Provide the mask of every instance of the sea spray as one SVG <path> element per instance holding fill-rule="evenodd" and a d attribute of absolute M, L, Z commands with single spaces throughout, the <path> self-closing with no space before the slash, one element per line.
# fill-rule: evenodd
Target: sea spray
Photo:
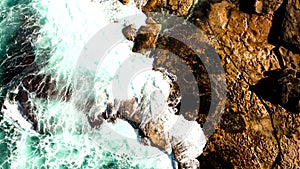
<path fill-rule="evenodd" d="M 22 116 L 14 116 L 24 110 L 16 108 L 17 102 L 9 100 L 9 95 L 5 95 L 5 99 L 7 103 L 2 109 L 2 119 L 0 123 L 0 146 L 2 154 L 0 161 L 2 168 L 171 168 L 171 163 L 168 155 L 164 155 L 147 159 L 147 148 L 152 149 L 154 148 L 140 145 L 136 137 L 136 145 L 140 146 L 140 150 L 145 151 L 144 158 L 135 159 L 134 155 L 136 147 L 126 144 L 126 139 L 120 140 L 110 140 L 109 133 L 105 133 L 105 127 L 98 131 L 95 131 L 101 139 L 96 144 L 94 140 L 90 140 L 87 120 L 84 120 L 84 116 L 71 101 L 67 102 L 60 99 L 48 99 L 37 97 L 37 93 L 31 93 L 28 97 L 29 101 L 33 102 L 35 107 L 33 111 L 36 113 L 36 119 L 38 126 L 38 131 L 36 132 L 30 128 L 30 121 L 22 120 Z M 60 1 L 34 0 L 32 1 L 14 1 L 14 3 L 9 3 L 9 1 L 2 1 L 1 6 L 1 14 L 5 13 L 6 16 L 1 18 L 1 30 L 5 30 L 1 33 L 1 52 L 5 54 L 5 49 L 9 43 L 14 43 L 7 38 L 13 40 L 14 30 L 21 26 L 17 18 L 19 13 L 12 10 L 18 8 L 23 9 L 27 8 L 34 11 L 29 17 L 36 17 L 35 24 L 41 28 L 37 32 L 37 38 L 31 41 L 36 55 L 36 66 L 38 71 L 34 75 L 47 75 L 51 76 L 51 80 L 56 82 L 57 90 L 62 90 L 62 88 L 72 86 L 73 71 L 78 56 L 88 39 L 98 30 L 110 22 L 126 15 L 134 14 L 139 11 L 132 5 L 128 7 L 123 7 L 116 2 L 114 6 L 111 1 L 95 2 L 91 2 L 87 0 L 67 1 L 66 0 Z M 109 127 L 110 129 L 132 131 L 127 134 L 134 136 L 133 130 L 127 122 L 121 122 Z M 123 147 L 128 150 L 129 154 L 122 154 L 114 152 L 119 146 Z M 18 89 L 19 82 L 12 88 L 8 89 L 10 93 L 19 93 Z M 101 144 L 110 143 L 111 145 L 100 146 Z M 115 9 L 120 10 L 112 12 L 111 9 Z M 106 79 L 100 79 L 105 82 Z M 113 144 L 115 142 L 117 146 Z"/>

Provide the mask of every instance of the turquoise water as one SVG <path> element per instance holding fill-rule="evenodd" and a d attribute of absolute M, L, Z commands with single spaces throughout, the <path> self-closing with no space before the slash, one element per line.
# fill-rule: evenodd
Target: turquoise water
<path fill-rule="evenodd" d="M 63 168 L 123 168 L 172 168 L 170 157 L 155 148 L 140 144 L 133 128 L 126 122 L 122 121 L 114 125 L 108 125 L 110 129 L 124 133 L 126 137 L 113 138 L 107 128 L 91 129 L 84 115 L 71 100 L 67 101 L 60 98 L 45 98 L 33 93 L 28 95 L 28 100 L 34 104 L 35 119 L 39 133 L 32 129 L 30 120 L 24 118 L 24 113 L 18 102 L 9 98 L 21 91 L 21 80 L 28 75 L 46 75 L 56 82 L 56 92 L 59 93 L 72 86 L 74 69 L 79 55 L 85 44 L 98 30 L 116 19 L 140 12 L 133 5 L 123 6 L 116 1 L 62 0 L 1 0 L 0 5 L 0 62 L 1 66 L 0 73 L 1 82 L 0 87 L 1 96 L 0 101 L 1 106 L 0 127 L 0 168 Z M 105 85 L 111 83 L 111 76 L 101 77 L 98 81 Z M 105 94 L 98 93 L 97 97 L 105 101 Z M 149 152 L 157 152 L 157 156 L 149 156 Z M 113 52 L 117 58 L 122 52 Z M 128 50 L 133 46 L 128 41 Z M 97 103 L 100 110 L 103 103 Z M 32 56 L 35 64 L 31 64 Z M 83 100 L 86 98 L 75 98 Z"/>

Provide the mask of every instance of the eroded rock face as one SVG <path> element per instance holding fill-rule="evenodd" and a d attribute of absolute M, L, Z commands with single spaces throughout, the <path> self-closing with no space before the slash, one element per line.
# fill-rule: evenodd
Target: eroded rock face
<path fill-rule="evenodd" d="M 195 169 L 199 168 L 199 163 L 196 158 L 201 154 L 206 142 L 204 133 L 199 125 L 195 122 L 190 121 L 186 120 L 183 116 L 175 115 L 175 113 L 170 107 L 166 106 L 162 109 L 158 108 L 155 104 L 149 104 L 143 105 L 147 102 L 140 103 L 138 104 L 135 99 L 116 101 L 113 104 L 109 105 L 106 111 L 108 112 L 108 120 L 113 119 L 117 116 L 120 118 L 123 118 L 128 121 L 143 132 L 142 136 L 149 138 L 151 142 L 151 145 L 157 147 L 168 153 L 174 152 L 175 157 L 182 167 Z M 167 104 L 162 102 L 160 102 L 157 104 Z"/>
<path fill-rule="evenodd" d="M 294 52 L 298 50 L 298 54 L 300 50 L 300 4 L 299 0 L 288 0 L 287 4 L 286 5 L 286 11 L 284 15 L 284 19 L 282 25 L 282 30 L 283 34 L 281 37 L 282 41 L 285 43 L 287 43 L 287 46 L 291 48 L 294 48 Z"/>
<path fill-rule="evenodd" d="M 202 22 L 196 19 L 198 26 L 210 36 L 222 59 L 224 67 L 227 73 L 228 97 L 226 109 L 219 127 L 211 138 L 201 158 L 204 167 L 224 168 L 220 163 L 226 163 L 225 168 L 232 168 L 236 166 L 243 168 L 268 168 L 276 166 L 286 166 L 277 160 L 282 156 L 282 149 L 279 143 L 284 137 L 278 138 L 276 133 L 279 129 L 274 125 L 274 120 L 271 114 L 281 114 L 281 111 L 276 109 L 280 104 L 274 102 L 270 103 L 259 95 L 268 89 L 274 90 L 276 85 L 269 84 L 263 88 L 261 92 L 256 93 L 250 90 L 250 86 L 258 83 L 259 81 L 267 76 L 265 72 L 274 70 L 282 69 L 282 65 L 278 58 L 278 52 L 276 52 L 273 45 L 269 44 L 268 36 L 273 23 L 273 15 L 269 14 L 259 15 L 245 11 L 241 11 L 233 4 L 224 1 L 219 3 L 211 4 L 210 10 L 207 16 L 207 22 Z M 292 66 L 290 60 L 294 60 L 292 64 L 295 65 L 295 57 L 290 58 L 282 57 L 289 61 L 283 64 Z M 279 89 L 286 88 L 293 88 L 297 86 L 287 87 L 281 79 L 276 83 L 282 82 Z M 292 160 L 291 156 L 286 156 L 285 160 Z"/>
<path fill-rule="evenodd" d="M 288 110 L 295 113 L 300 112 L 300 101 L 299 103 L 300 97 L 300 75 L 298 71 L 293 69 L 285 69 L 283 70 L 279 70 L 267 72 L 265 73 L 267 77 L 263 79 L 260 80 L 253 88 L 253 89 L 257 94 L 261 95 L 264 99 L 269 101 L 275 104 L 279 104 L 284 107 Z M 272 85 L 272 88 L 267 87 Z M 261 90 L 259 89 L 263 89 L 263 91 Z"/>
<path fill-rule="evenodd" d="M 168 4 L 170 5 L 172 10 L 175 11 L 177 11 L 180 16 L 184 16 L 188 14 L 189 9 L 192 5 L 193 4 L 193 0 L 169 0 Z"/>
<path fill-rule="evenodd" d="M 299 159 L 300 155 L 299 148 L 300 125 L 299 96 L 299 36 L 299 0 L 281 0 L 275 1 L 256 0 L 220 1 L 212 1 L 198 2 L 190 13 L 190 21 L 194 23 L 209 37 L 210 43 L 217 51 L 222 60 L 222 64 L 226 72 L 227 92 L 226 106 L 224 114 L 214 133 L 209 139 L 203 153 L 199 158 L 201 168 L 300 168 Z M 179 70 L 172 66 L 181 61 L 189 65 L 195 77 L 199 80 L 197 84 L 201 94 L 209 96 L 209 91 L 206 87 L 206 83 L 210 84 L 208 78 L 202 70 L 201 62 L 197 61 L 190 50 L 174 39 L 158 36 L 156 43 L 157 48 L 168 50 L 175 54 L 175 56 L 165 51 L 154 52 L 155 60 L 154 67 L 163 67 L 183 80 L 185 76 L 180 77 Z M 200 106 L 200 112 L 194 111 L 197 116 L 197 121 L 201 124 L 208 120 Z M 193 39 L 199 42 L 198 35 L 188 34 L 186 39 Z M 209 97 L 200 99 L 206 103 L 209 102 Z M 191 91 L 188 86 L 179 90 Z M 185 34 L 187 30 L 183 30 L 177 34 Z M 179 94 L 174 91 L 174 95 Z"/>
<path fill-rule="evenodd" d="M 180 16 L 185 16 L 188 14 L 189 10 L 192 6 L 194 1 L 192 0 L 168 0 L 170 1 L 164 0 L 148 0 L 146 4 L 142 7 L 143 12 L 158 12 L 167 11 L 176 14 Z"/>
<path fill-rule="evenodd" d="M 277 48 L 270 44 L 269 34 L 274 21 L 273 15 L 269 14 L 262 15 L 258 15 L 254 12 L 242 11 L 233 3 L 223 2 L 211 4 L 210 11 L 208 12 L 206 22 L 196 19 L 196 24 L 210 36 L 222 59 L 224 67 L 227 73 L 228 96 L 226 109 L 219 127 L 211 138 L 201 158 L 200 162 L 204 168 L 210 167 L 217 168 L 258 168 L 287 167 L 287 163 L 291 162 L 292 166 L 298 168 L 299 164 L 295 163 L 293 159 L 299 152 L 294 150 L 299 148 L 295 144 L 296 140 L 291 141 L 284 135 L 277 136 L 283 128 L 282 123 L 289 124 L 283 121 L 279 127 L 274 116 L 287 116 L 282 110 L 286 107 L 285 112 L 289 111 L 291 107 L 298 107 L 298 102 L 288 106 L 285 105 L 286 101 L 282 101 L 282 98 L 298 97 L 293 100 L 299 100 L 296 87 L 298 87 L 296 77 L 287 73 L 282 73 L 280 77 L 272 83 L 260 88 L 261 92 L 255 92 L 251 90 L 251 86 L 260 83 L 262 79 L 269 77 L 266 72 L 280 70 L 285 67 L 296 67 L 298 58 L 290 52 L 285 52 L 284 48 L 280 48 L 279 53 Z M 278 103 L 261 96 L 268 90 L 275 90 L 282 91 L 277 95 L 280 99 Z M 294 155 L 283 151 L 283 144 L 285 148 L 290 144 Z M 300 133 L 296 127 L 298 123 L 295 119 L 293 129 L 294 133 Z M 287 90 L 294 91 L 292 95 L 288 94 Z M 275 6 L 269 11 L 276 10 Z M 274 94 L 268 96 L 274 98 Z M 298 115 L 292 115 L 297 119 Z M 262 9 L 264 8 L 264 4 L 262 4 Z"/>
<path fill-rule="evenodd" d="M 134 40 L 136 36 L 137 30 L 135 26 L 131 24 L 132 25 L 129 25 L 125 27 L 124 27 L 122 31 L 124 35 L 126 38 L 127 39 L 131 41 L 132 41 Z"/>
<path fill-rule="evenodd" d="M 136 43 L 134 44 L 133 51 L 135 52 L 139 52 L 143 53 L 147 51 L 148 50 L 154 49 L 156 47 L 156 43 L 158 36 L 159 33 L 161 29 L 161 26 L 162 25 L 153 23 L 154 24 L 148 24 L 139 28 L 137 36 L 135 40 Z"/>
<path fill-rule="evenodd" d="M 146 5 L 142 7 L 142 10 L 145 12 L 161 12 L 165 6 L 166 6 L 167 2 L 166 0 L 150 0 L 148 1 L 147 1 Z"/>
<path fill-rule="evenodd" d="M 279 8 L 283 1 L 284 0 L 275 0 L 271 1 L 267 0 L 256 0 L 255 5 L 255 11 L 258 13 L 266 14 L 267 13 L 273 13 Z"/>
<path fill-rule="evenodd" d="M 274 53 L 275 52 L 277 57 L 278 57 L 279 62 L 281 65 L 281 67 L 285 68 L 294 69 L 298 71 L 299 73 L 300 69 L 300 54 L 296 54 L 282 46 L 278 46 L 280 47 L 274 49 Z"/>
<path fill-rule="evenodd" d="M 299 0 L 285 0 L 281 6 L 275 13 L 274 19 L 273 22 L 273 27 L 270 34 L 270 43 L 277 44 L 281 45 L 291 50 L 295 53 L 300 53 L 300 4 Z"/>
<path fill-rule="evenodd" d="M 120 0 L 120 1 L 123 5 L 127 5 L 130 1 L 131 0 Z"/>

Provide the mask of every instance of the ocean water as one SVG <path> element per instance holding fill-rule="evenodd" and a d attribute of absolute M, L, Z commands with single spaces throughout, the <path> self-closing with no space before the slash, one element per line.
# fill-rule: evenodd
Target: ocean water
<path fill-rule="evenodd" d="M 163 153 L 159 149 L 141 144 L 135 130 L 125 121 L 120 120 L 115 124 L 105 124 L 98 129 L 93 129 L 89 127 L 85 114 L 77 106 L 75 102 L 79 100 L 85 101 L 86 97 L 65 99 L 58 94 L 61 93 L 67 95 L 67 90 L 73 87 L 74 73 L 80 53 L 90 38 L 100 29 L 108 24 L 126 16 L 141 13 L 132 2 L 127 6 L 121 5 L 118 1 L 64 0 L 0 0 L 0 7 L 0 90 L 1 94 L 0 99 L 1 112 L 0 117 L 0 168 L 86 168 L 118 168 L 122 169 L 133 168 L 160 168 L 164 169 L 172 168 L 172 161 L 170 155 Z M 107 67 L 111 69 L 104 76 L 100 71 L 96 71 L 95 86 L 95 95 L 97 99 L 94 103 L 94 107 L 98 107 L 100 113 L 105 107 L 105 103 L 108 99 L 104 91 L 111 85 L 115 68 L 131 54 L 132 43 L 124 41 L 109 52 L 108 57 L 112 58 Z M 55 82 L 57 97 L 50 97 L 29 91 L 26 96 L 28 88 L 24 87 L 24 79 L 32 76 L 43 79 L 36 84 L 42 85 L 44 81 Z M 146 72 L 144 77 L 138 76 L 134 81 L 141 81 L 160 77 Z M 23 104 L 30 102 L 34 106 L 29 108 L 34 114 L 34 120 L 30 119 Z M 132 85 L 129 93 L 133 96 L 137 96 L 141 89 L 141 84 L 136 86 Z M 168 90 L 164 82 L 160 82 L 164 91 Z M 34 121 L 38 123 L 34 127 Z M 38 132 L 31 128 L 35 128 Z"/>

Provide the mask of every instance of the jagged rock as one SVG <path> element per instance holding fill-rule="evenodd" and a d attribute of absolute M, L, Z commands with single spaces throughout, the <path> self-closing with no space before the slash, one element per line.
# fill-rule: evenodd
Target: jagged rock
<path fill-rule="evenodd" d="M 193 4 L 193 0 L 169 0 L 171 1 L 163 0 L 150 0 L 142 7 L 142 11 L 145 12 L 160 12 L 168 10 L 170 10 L 170 12 L 174 12 L 180 16 L 186 16 L 188 13 Z"/>
<path fill-rule="evenodd" d="M 243 168 L 269 168 L 277 166 L 287 167 L 287 163 L 293 164 L 292 166 L 297 168 L 300 165 L 293 161 L 298 152 L 292 155 L 282 152 L 282 145 L 290 145 L 293 151 L 299 147 L 295 145 L 296 141 L 290 140 L 289 143 L 284 141 L 286 136 L 278 137 L 277 134 L 283 129 L 274 124 L 275 120 L 272 115 L 280 115 L 284 114 L 280 108 L 277 109 L 279 103 L 271 103 L 266 99 L 260 97 L 260 94 L 272 89 L 279 83 L 281 83 L 281 88 L 285 88 L 285 78 L 274 83 L 276 85 L 268 84 L 261 88 L 261 92 L 255 93 L 249 90 L 251 86 L 255 84 L 265 77 L 265 72 L 273 70 L 281 69 L 283 64 L 279 62 L 276 52 L 273 52 L 274 46 L 269 44 L 269 34 L 270 30 L 273 25 L 273 15 L 268 14 L 264 15 L 258 15 L 253 12 L 241 11 L 234 4 L 223 2 L 212 4 L 207 15 L 207 21 L 196 24 L 210 36 L 222 59 L 224 67 L 227 73 L 228 97 L 226 109 L 219 127 L 208 143 L 203 154 L 200 159 L 203 168 L 232 168 L 236 167 Z M 295 120 L 294 125 L 291 130 L 295 130 L 300 123 Z M 285 65 L 289 65 L 291 60 L 286 57 Z M 285 91 L 280 96 L 290 93 Z M 277 160 L 284 156 L 284 161 Z M 293 85 L 290 89 L 294 88 L 298 85 Z M 293 60 L 293 64 L 298 63 Z M 269 96 L 274 98 L 274 95 Z M 294 98 L 294 95 L 290 96 Z"/>
<path fill-rule="evenodd" d="M 175 11 L 177 11 L 179 15 L 179 16 L 183 16 L 187 15 L 190 8 L 193 4 L 193 0 L 170 0 L 169 2 L 168 0 L 168 5 L 170 5 L 172 10 Z"/>
<path fill-rule="evenodd" d="M 273 1 L 267 0 L 240 0 L 239 3 L 239 8 L 240 10 L 249 14 L 255 14 L 253 13 L 264 14 L 269 14 L 273 13 L 279 8 L 283 1 L 284 0 L 271 0 Z"/>
<path fill-rule="evenodd" d="M 146 124 L 145 125 L 142 129 L 142 130 L 148 138 L 150 138 L 154 146 L 156 146 L 163 150 L 168 151 L 171 149 L 170 141 L 169 141 L 168 137 L 165 132 L 164 129 L 164 122 L 160 120 L 156 121 L 151 121 Z"/>
<path fill-rule="evenodd" d="M 285 0 L 281 6 L 276 12 L 274 15 L 273 26 L 270 35 L 269 40 L 270 38 L 270 43 L 277 44 L 281 45 L 294 52 L 299 54 L 300 48 L 300 5 L 299 0 Z"/>
<path fill-rule="evenodd" d="M 192 121 L 188 121 L 182 116 L 175 115 L 175 113 L 167 106 L 160 111 L 156 110 L 160 110 L 155 104 L 151 104 L 143 105 L 144 103 L 137 104 L 136 99 L 129 99 L 131 100 L 115 101 L 112 105 L 108 106 L 109 118 L 115 114 L 119 113 L 121 118 L 123 118 L 128 121 L 136 123 L 143 134 L 143 136 L 149 138 L 152 146 L 156 146 L 166 152 L 170 153 L 173 151 L 175 157 L 181 165 L 186 167 L 195 168 L 195 169 L 199 167 L 199 163 L 196 159 L 201 153 L 206 141 L 205 136 L 201 128 L 197 123 Z"/>
<path fill-rule="evenodd" d="M 127 39 L 131 41 L 132 41 L 134 40 L 136 36 L 137 30 L 135 26 L 131 24 L 132 25 L 129 25 L 125 27 L 124 27 L 122 31 L 124 35 L 126 38 Z"/>
<path fill-rule="evenodd" d="M 297 70 L 289 69 L 284 69 L 283 72 L 282 76 L 279 80 L 278 78 L 278 83 L 275 88 L 279 88 L 277 90 L 281 91 L 280 95 L 278 96 L 281 96 L 281 101 L 280 103 L 285 106 L 287 110 L 294 111 L 300 113 L 300 72 L 295 71 Z"/>
<path fill-rule="evenodd" d="M 283 35 L 281 37 L 282 41 L 288 44 L 286 45 L 292 48 L 299 53 L 300 49 L 300 4 L 299 0 L 288 0 L 288 2 L 286 6 L 286 10 L 284 18 L 282 25 L 282 31 Z"/>
<path fill-rule="evenodd" d="M 156 47 L 156 43 L 159 33 L 161 29 L 161 25 L 159 24 L 148 24 L 144 26 L 142 26 L 139 28 L 133 49 L 133 52 L 139 52 L 143 53 Z"/>
<path fill-rule="evenodd" d="M 119 0 L 123 5 L 127 5 L 130 1 L 131 0 Z"/>
<path fill-rule="evenodd" d="M 279 62 L 281 62 L 281 67 L 283 68 L 296 69 L 299 73 L 300 71 L 300 54 L 295 54 L 291 51 L 287 49 L 282 46 L 280 46 L 277 51 L 277 49 L 275 50 L 276 54 L 278 57 Z"/>
<path fill-rule="evenodd" d="M 265 0 L 256 0 L 255 3 L 255 11 L 258 13 L 266 14 L 267 13 L 273 13 L 279 8 L 283 1 L 284 0 L 271 0 L 273 1 Z"/>
<path fill-rule="evenodd" d="M 145 12 L 161 12 L 164 6 L 165 7 L 167 3 L 167 0 L 150 0 L 148 1 L 147 1 L 146 5 L 142 7 L 142 10 Z"/>
<path fill-rule="evenodd" d="M 294 69 L 298 71 L 299 73 L 300 69 L 300 54 L 296 54 L 286 48 L 282 46 L 280 46 L 273 49 L 274 54 L 277 58 L 279 63 L 280 63 L 281 68 L 285 68 Z"/>
<path fill-rule="evenodd" d="M 189 20 L 195 23 L 210 39 L 210 44 L 214 46 L 220 56 L 224 68 L 226 72 L 226 79 L 228 91 L 225 110 L 222 121 L 218 124 L 214 134 L 210 137 L 202 155 L 199 157 L 201 168 L 299 168 L 300 115 L 290 110 L 299 107 L 299 73 L 286 72 L 281 69 L 287 68 L 299 70 L 299 16 L 299 0 L 287 0 L 269 1 L 241 0 L 239 1 L 199 1 L 191 10 Z M 197 80 L 205 81 L 204 85 L 197 83 L 200 90 L 206 91 L 206 83 L 209 83 L 208 77 L 204 75 L 201 64 L 183 44 L 171 38 L 160 36 L 157 40 L 156 47 L 161 49 L 168 50 L 176 56 L 161 51 L 152 53 L 155 59 L 153 68 L 162 67 L 184 80 L 184 76 L 180 77 L 179 70 L 173 67 L 178 63 L 183 62 L 190 66 Z M 258 86 L 265 79 L 271 78 L 268 72 L 278 71 L 282 72 L 274 82 L 259 87 L 260 91 L 253 90 L 253 86 Z M 262 94 L 274 89 L 281 92 L 275 94 L 280 99 L 276 102 L 267 98 Z M 187 35 L 186 39 L 193 39 L 199 42 L 198 35 L 186 34 L 185 27 L 176 33 Z M 197 120 L 201 124 L 208 120 L 200 111 Z M 184 88 L 180 88 L 180 94 L 184 91 L 191 91 L 188 84 Z M 209 97 L 200 99 L 209 102 Z M 274 98 L 274 94 L 268 97 Z M 170 8 L 169 13 L 173 13 Z M 179 94 L 174 91 L 174 95 Z M 274 44 L 279 46 L 275 48 Z"/>
<path fill-rule="evenodd" d="M 157 23 L 152 17 L 148 16 L 146 20 L 146 23 L 149 24 L 156 24 Z"/>
<path fill-rule="evenodd" d="M 282 70 L 277 70 L 265 73 L 267 77 L 259 81 L 259 83 L 253 88 L 256 93 L 260 95 L 266 100 L 270 101 L 270 102 L 275 104 L 279 104 L 284 107 L 288 110 L 294 112 L 300 113 L 300 73 L 293 69 L 286 69 Z M 264 90 L 259 90 L 262 89 Z"/>

